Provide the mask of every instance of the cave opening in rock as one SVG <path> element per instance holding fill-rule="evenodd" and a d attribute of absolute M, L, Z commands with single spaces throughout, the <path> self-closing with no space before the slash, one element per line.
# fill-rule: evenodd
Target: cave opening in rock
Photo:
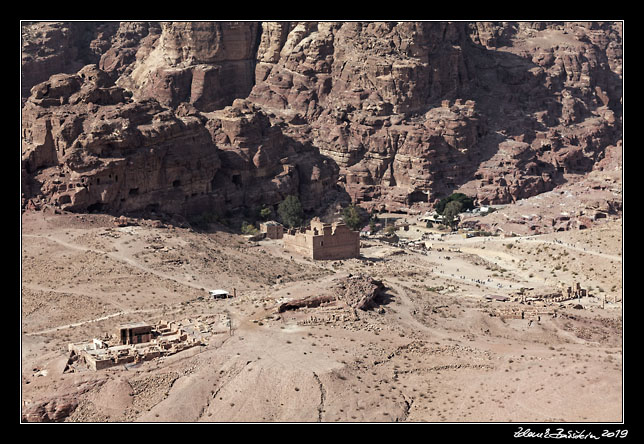
<path fill-rule="evenodd" d="M 105 208 L 104 204 L 100 202 L 95 202 L 97 203 L 91 204 L 87 207 L 87 212 L 90 213 L 100 213 L 104 212 Z"/>
<path fill-rule="evenodd" d="M 416 190 L 414 191 L 408 195 L 408 200 L 410 204 L 417 202 L 428 202 L 428 194 L 420 190 Z"/>

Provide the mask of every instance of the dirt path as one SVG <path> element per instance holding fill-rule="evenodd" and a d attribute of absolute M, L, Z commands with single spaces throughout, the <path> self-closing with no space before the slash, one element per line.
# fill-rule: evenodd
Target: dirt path
<path fill-rule="evenodd" d="M 25 335 L 30 336 L 40 335 L 55 332 L 64 329 L 75 327 L 89 323 L 91 323 L 109 319 L 113 317 L 136 313 L 153 312 L 163 310 L 158 308 L 156 309 L 146 309 L 123 311 L 118 312 L 102 316 L 94 319 L 82 321 L 76 323 L 68 324 L 34 332 L 29 333 L 25 333 Z"/>
<path fill-rule="evenodd" d="M 92 293 L 89 293 L 84 291 L 80 291 L 71 289 L 58 289 L 40 285 L 28 283 L 22 283 L 22 287 L 32 290 L 39 291 L 57 293 L 65 295 L 66 294 L 70 294 L 91 297 L 96 296 Z M 123 310 L 127 310 L 127 308 L 125 307 L 115 299 L 111 299 L 109 303 Z M 103 295 L 114 295 L 117 293 L 102 292 Z"/>
<path fill-rule="evenodd" d="M 398 312 L 401 316 L 401 321 L 408 323 L 408 327 L 413 331 L 419 330 L 430 334 L 434 337 L 439 337 L 446 340 L 450 335 L 447 332 L 432 328 L 420 322 L 413 316 L 412 311 L 414 308 L 413 302 L 408 295 L 403 286 L 400 282 L 390 278 L 388 278 L 385 283 L 391 287 L 391 288 L 400 299 L 400 304 L 394 310 Z"/>
<path fill-rule="evenodd" d="M 622 262 L 622 257 L 620 256 L 603 253 L 572 245 L 565 243 L 557 242 L 549 240 L 531 238 L 529 237 L 517 238 L 523 241 L 537 243 L 541 243 L 556 246 L 558 246 L 569 249 L 584 253 L 598 256 L 607 259 Z"/>
<path fill-rule="evenodd" d="M 288 255 L 277 240 L 249 246 L 228 235 L 207 236 L 185 231 L 162 232 L 144 225 L 122 233 L 88 224 L 85 231 L 62 219 L 39 233 L 35 219 L 24 237 L 23 305 L 30 314 L 23 319 L 23 393 L 33 408 L 53 397 L 59 399 L 99 377 L 108 382 L 77 395 L 79 404 L 70 421 L 203 421 L 207 422 L 262 421 L 413 421 L 602 420 L 620 416 L 621 351 L 615 337 L 620 334 L 618 309 L 591 312 L 561 310 L 571 316 L 564 320 L 543 319 L 534 324 L 493 315 L 498 304 L 484 302 L 485 294 L 506 294 L 525 283 L 546 285 L 525 275 L 541 275 L 535 251 L 550 238 L 466 239 L 457 235 L 435 245 L 444 249 L 418 252 L 372 241 L 365 242 L 362 260 L 314 261 Z M 179 322 L 204 316 L 214 327 L 207 345 L 137 366 L 100 373 L 78 371 L 63 373 L 66 344 L 108 332 L 126 319 L 141 318 L 151 322 L 169 312 L 168 318 Z M 309 323 L 308 316 L 317 316 L 318 308 L 280 315 L 277 307 L 285 301 L 330 293 L 345 278 L 362 274 L 381 280 L 388 289 L 377 310 L 358 313 L 359 320 Z M 609 254 L 600 256 L 569 251 L 583 266 L 598 266 L 619 250 L 601 250 L 591 230 L 580 242 L 565 236 L 553 238 L 559 254 L 569 245 Z M 217 288 L 237 288 L 237 298 L 210 300 L 197 282 L 217 282 Z M 221 250 L 223 265 L 205 259 Z M 600 272 L 609 276 L 615 263 Z M 596 234 L 604 243 L 614 238 Z"/>
<path fill-rule="evenodd" d="M 118 261 L 123 262 L 142 271 L 147 272 L 163 279 L 168 280 L 200 290 L 209 286 L 196 283 L 193 283 L 179 279 L 173 276 L 144 266 L 135 260 L 120 253 L 109 252 L 97 249 L 82 246 L 70 243 L 61 239 L 52 236 L 36 235 L 32 235 L 24 234 L 23 237 L 31 237 L 40 238 L 52 241 L 71 249 L 82 251 L 88 251 L 101 254 L 104 254 Z"/>

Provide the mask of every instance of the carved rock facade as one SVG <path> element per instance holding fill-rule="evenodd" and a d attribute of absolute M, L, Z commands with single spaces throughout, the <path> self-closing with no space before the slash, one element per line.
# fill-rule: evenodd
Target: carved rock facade
<path fill-rule="evenodd" d="M 287 194 L 298 194 L 308 210 L 317 208 L 338 182 L 347 196 L 367 207 L 395 209 L 419 202 L 432 202 L 457 189 L 476 196 L 481 203 L 506 203 L 548 191 L 573 176 L 591 172 L 605 155 L 607 146 L 616 146 L 621 139 L 622 23 L 436 22 L 273 22 L 73 23 L 26 23 L 23 27 L 23 191 L 25 206 L 52 203 L 71 210 L 125 211 L 146 208 L 186 212 L 276 203 Z"/>

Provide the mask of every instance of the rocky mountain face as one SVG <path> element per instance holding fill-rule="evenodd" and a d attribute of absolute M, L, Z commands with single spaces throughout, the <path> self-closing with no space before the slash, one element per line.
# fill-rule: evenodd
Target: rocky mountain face
<path fill-rule="evenodd" d="M 598 168 L 609 147 L 621 147 L 622 91 L 622 23 L 402 22 L 393 23 L 351 22 L 199 22 L 177 23 L 110 22 L 24 23 L 23 27 L 22 108 L 22 189 L 25 208 L 48 204 L 72 211 L 124 212 L 145 209 L 184 214 L 277 204 L 288 194 L 298 194 L 306 209 L 316 209 L 338 189 L 363 206 L 392 210 L 438 199 L 455 190 L 465 190 L 481 203 L 507 203 L 552 190 L 555 186 Z"/>

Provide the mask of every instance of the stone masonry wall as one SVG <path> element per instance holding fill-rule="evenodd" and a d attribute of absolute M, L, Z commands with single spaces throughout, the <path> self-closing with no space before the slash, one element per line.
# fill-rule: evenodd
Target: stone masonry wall
<path fill-rule="evenodd" d="M 359 233 L 351 230 L 345 225 L 336 223 L 332 224 L 324 224 L 318 220 L 312 220 L 310 228 L 303 232 L 291 232 L 284 235 L 284 250 L 317 260 L 333 260 L 359 257 L 359 250 L 360 246 Z"/>

